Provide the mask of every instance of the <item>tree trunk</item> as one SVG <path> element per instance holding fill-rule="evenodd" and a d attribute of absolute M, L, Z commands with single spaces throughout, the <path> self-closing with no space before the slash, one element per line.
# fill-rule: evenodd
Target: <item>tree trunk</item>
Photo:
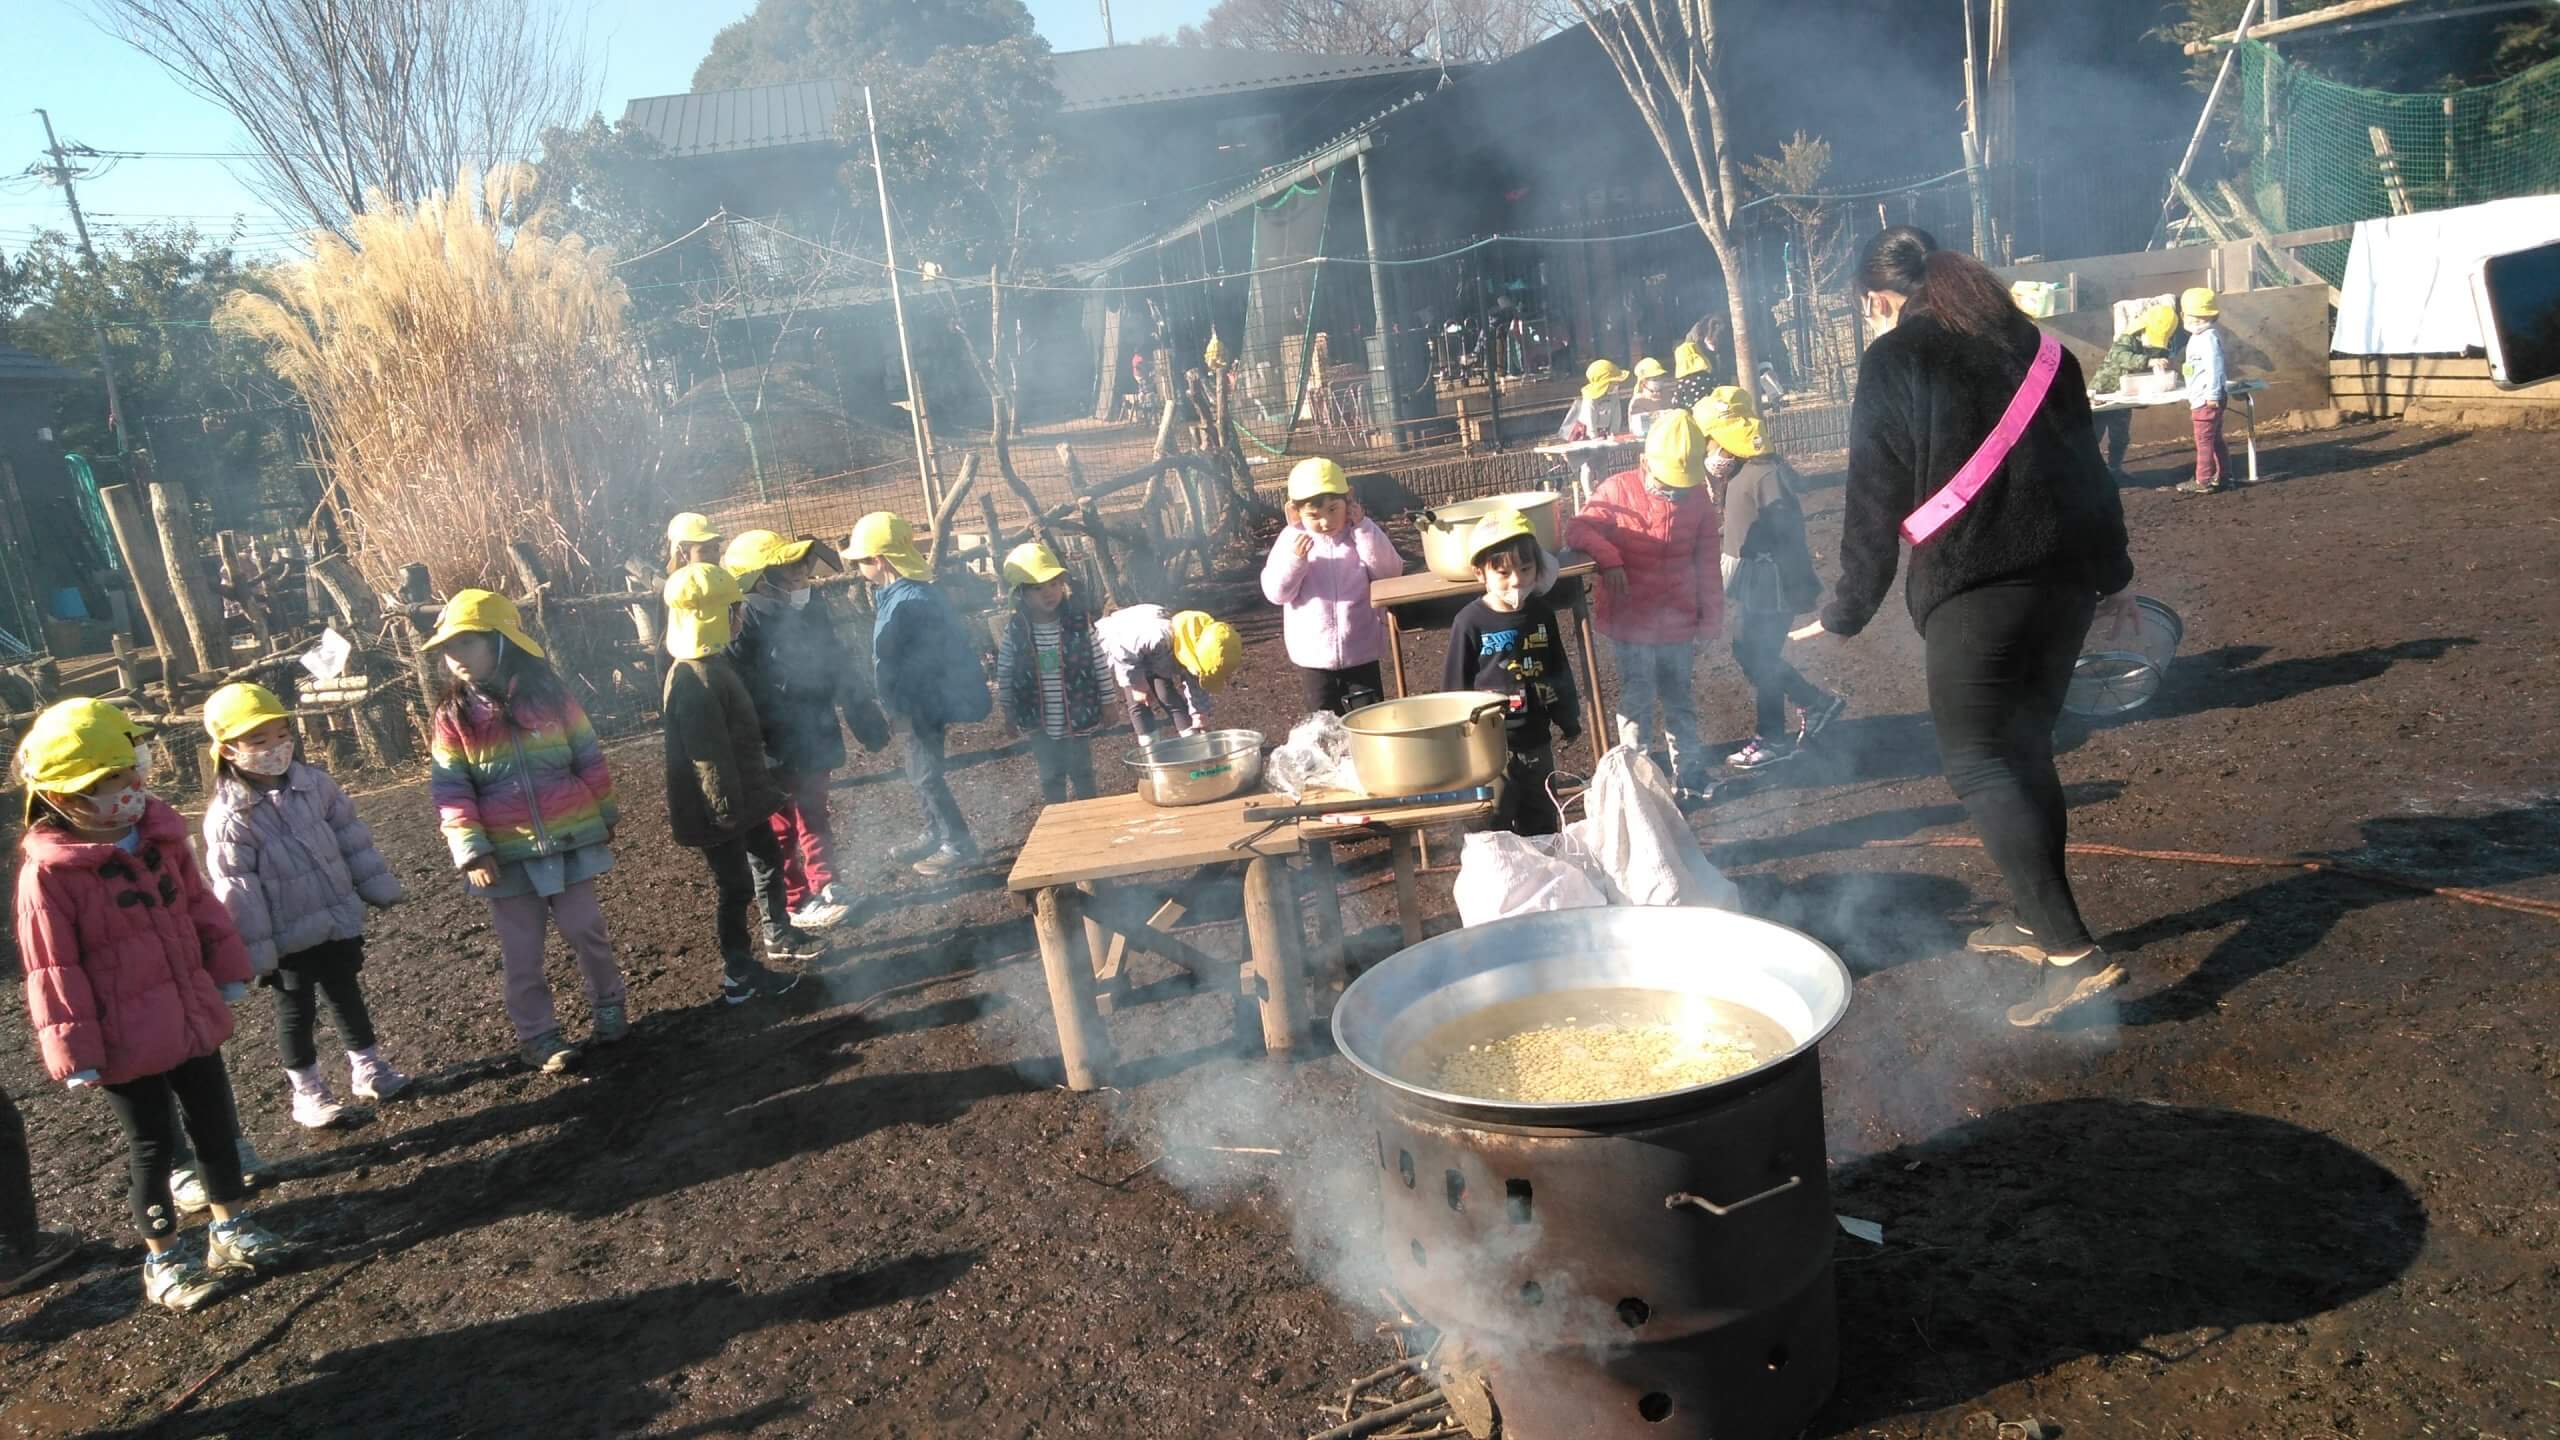
<path fill-rule="evenodd" d="M 133 484 L 102 486 L 99 493 L 122 563 L 161 658 L 165 684 L 203 669 L 202 664 L 173 594 L 157 531 L 151 523 L 146 498 Z"/>

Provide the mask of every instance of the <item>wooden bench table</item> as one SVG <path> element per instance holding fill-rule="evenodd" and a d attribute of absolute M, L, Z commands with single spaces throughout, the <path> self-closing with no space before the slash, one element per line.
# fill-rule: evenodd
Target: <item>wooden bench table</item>
<path fill-rule="evenodd" d="M 1310 852 L 1320 936 L 1328 966 L 1341 964 L 1340 894 L 1332 856 L 1333 843 L 1384 829 L 1395 843 L 1398 902 L 1409 943 L 1419 938 L 1421 917 L 1410 849 L 1421 826 L 1467 820 L 1490 812 L 1490 802 L 1372 811 L 1367 824 L 1247 821 L 1246 808 L 1290 804 L 1285 796 L 1257 793 L 1195 807 L 1159 808 L 1133 793 L 1049 805 L 1040 812 L 1007 880 L 1008 889 L 1031 895 L 1038 942 L 1069 1089 L 1085 1092 L 1107 1084 L 1116 1057 L 1103 1016 L 1103 999 L 1126 985 L 1119 958 L 1131 944 L 1170 956 L 1179 964 L 1225 966 L 1160 929 L 1181 912 L 1179 902 L 1168 902 L 1143 921 L 1125 909 L 1113 883 L 1212 865 L 1242 864 L 1247 955 L 1236 975 L 1239 1028 L 1249 1032 L 1256 1017 L 1266 1054 L 1286 1054 L 1303 1042 L 1310 1022 L 1303 924 L 1287 870 L 1289 857 Z"/>

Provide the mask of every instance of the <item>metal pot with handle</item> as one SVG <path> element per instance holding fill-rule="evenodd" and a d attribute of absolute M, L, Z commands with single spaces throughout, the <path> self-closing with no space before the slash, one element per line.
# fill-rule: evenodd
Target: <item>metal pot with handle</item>
<path fill-rule="evenodd" d="M 1462 583 L 1477 579 L 1467 546 L 1477 521 L 1495 508 L 1515 508 L 1529 522 L 1541 546 L 1551 553 L 1559 548 L 1558 495 L 1544 490 L 1495 495 L 1415 512 L 1415 520 L 1427 567 L 1442 579 Z"/>
<path fill-rule="evenodd" d="M 1404 796 L 1485 786 L 1501 774 L 1507 760 L 1507 697 L 1484 691 L 1453 691 L 1411 696 L 1353 710 L 1343 719 L 1350 736 L 1350 755 L 1364 791 L 1371 796 Z"/>

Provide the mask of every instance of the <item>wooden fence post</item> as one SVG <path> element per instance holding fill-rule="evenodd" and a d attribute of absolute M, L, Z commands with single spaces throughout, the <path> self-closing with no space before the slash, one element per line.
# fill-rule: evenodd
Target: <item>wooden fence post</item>
<path fill-rule="evenodd" d="M 157 533 L 148 518 L 145 498 L 129 483 L 102 487 L 99 493 L 123 565 L 163 663 L 163 685 L 173 683 L 176 677 L 198 673 L 203 667 L 170 589 L 168 572 Z"/>
<path fill-rule="evenodd" d="M 205 575 L 203 550 L 194 531 L 190 497 L 181 483 L 163 479 L 152 482 L 150 500 L 174 598 L 203 671 L 217 673 L 229 668 L 230 648 L 222 609 Z"/>

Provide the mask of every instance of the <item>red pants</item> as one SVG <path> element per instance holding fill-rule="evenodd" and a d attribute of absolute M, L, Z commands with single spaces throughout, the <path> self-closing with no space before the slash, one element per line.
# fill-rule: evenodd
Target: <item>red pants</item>
<path fill-rule="evenodd" d="M 2226 478 L 2228 458 L 2223 438 L 2224 407 L 2215 405 L 2194 407 L 2192 414 L 2196 453 L 2195 481 L 2200 485 L 2218 485 Z"/>
<path fill-rule="evenodd" d="M 828 808 L 828 776 L 822 773 L 812 774 L 777 773 L 775 778 L 785 790 L 785 802 L 775 810 L 770 822 L 781 848 L 786 903 L 791 910 L 802 909 L 817 893 L 834 882 L 831 821 Z"/>

